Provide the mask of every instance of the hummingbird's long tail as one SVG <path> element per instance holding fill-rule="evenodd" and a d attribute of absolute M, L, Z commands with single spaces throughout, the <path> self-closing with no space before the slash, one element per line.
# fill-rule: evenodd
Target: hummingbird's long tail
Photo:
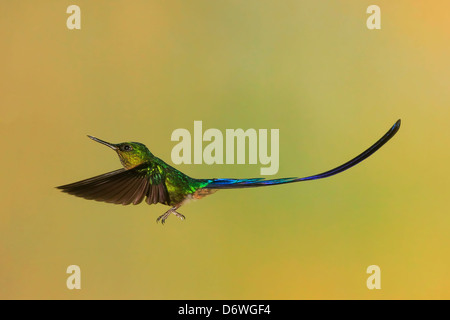
<path fill-rule="evenodd" d="M 210 189 L 227 189 L 240 188 L 257 187 L 282 184 L 326 178 L 342 172 L 358 164 L 373 154 L 395 135 L 400 128 L 401 120 L 399 119 L 390 129 L 388 132 L 369 148 L 359 155 L 351 160 L 335 168 L 325 172 L 307 177 L 299 178 L 295 177 L 291 178 L 284 178 L 267 180 L 263 178 L 243 179 L 214 179 L 211 183 L 204 187 Z"/>

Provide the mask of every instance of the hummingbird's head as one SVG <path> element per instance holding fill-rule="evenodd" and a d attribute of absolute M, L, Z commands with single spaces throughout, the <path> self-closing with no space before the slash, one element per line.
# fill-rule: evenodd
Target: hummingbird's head
<path fill-rule="evenodd" d="M 95 141 L 105 145 L 116 151 L 119 157 L 122 164 L 126 169 L 130 169 L 147 161 L 153 157 L 153 155 L 146 146 L 140 143 L 136 142 L 126 142 L 115 144 L 109 143 L 92 136 L 87 135 L 89 138 Z"/>

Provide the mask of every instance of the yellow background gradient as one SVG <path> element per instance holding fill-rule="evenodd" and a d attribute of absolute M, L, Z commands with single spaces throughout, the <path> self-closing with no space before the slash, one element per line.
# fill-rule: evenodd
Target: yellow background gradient
<path fill-rule="evenodd" d="M 268 1 L 264 0 L 226 1 L 2 1 L 0 13 L 0 132 L 1 138 L 0 299 L 446 299 L 450 299 L 450 214 L 449 210 L 450 114 L 450 39 L 449 1 Z M 382 136 L 399 117 L 403 124 L 397 136 L 365 162 L 340 175 L 324 180 L 266 188 L 223 191 L 182 208 L 186 221 L 170 217 L 164 227 L 154 221 L 168 208 L 161 205 L 118 206 L 65 195 L 53 187 L 111 171 L 121 166 L 114 152 L 86 138 L 86 133 L 112 142 L 137 141 L 146 144 L 153 153 L 172 165 L 170 155 L 175 142 L 170 141 L 171 132 L 179 127 L 193 131 L 193 120 L 203 120 L 203 128 L 280 129 L 280 170 L 275 177 L 304 176 L 328 170 L 354 157 Z M 195 178 L 259 177 L 259 165 L 181 165 L 176 168 Z M 81 268 L 81 290 L 66 289 L 66 268 L 73 263 Z M 366 289 L 366 268 L 373 263 L 381 268 L 381 290 Z M 381 30 L 366 29 L 367 7 L 373 3 L 381 6 Z M 81 30 L 66 29 L 67 9 L 72 3 L 81 6 Z"/>

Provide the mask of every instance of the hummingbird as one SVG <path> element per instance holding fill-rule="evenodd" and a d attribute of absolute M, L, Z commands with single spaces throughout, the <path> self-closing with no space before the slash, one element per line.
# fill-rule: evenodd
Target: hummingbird
<path fill-rule="evenodd" d="M 89 138 L 110 148 L 116 152 L 122 164 L 123 168 L 87 179 L 73 183 L 56 187 L 66 193 L 87 199 L 125 205 L 132 204 L 136 205 L 145 200 L 148 205 L 160 203 L 172 207 L 155 220 L 164 224 L 167 218 L 173 214 L 182 220 L 186 217 L 177 211 L 181 206 L 194 199 L 200 199 L 222 189 L 229 189 L 271 186 L 304 181 L 323 179 L 340 173 L 358 164 L 373 154 L 395 135 L 400 128 L 401 120 L 398 120 L 377 142 L 356 157 L 341 165 L 325 172 L 301 178 L 296 177 L 272 179 L 257 178 L 243 179 L 226 179 L 222 178 L 204 179 L 192 178 L 173 167 L 151 153 L 144 144 L 136 142 L 124 142 L 116 144 L 110 143 L 89 135 Z"/>

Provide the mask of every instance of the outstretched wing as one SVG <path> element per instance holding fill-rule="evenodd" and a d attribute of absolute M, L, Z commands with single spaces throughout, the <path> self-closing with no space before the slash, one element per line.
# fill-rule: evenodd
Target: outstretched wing
<path fill-rule="evenodd" d="M 163 204 L 169 204 L 170 198 L 165 183 L 165 179 L 161 172 L 156 168 L 151 168 L 145 163 L 130 169 L 120 169 L 84 180 L 66 185 L 56 187 L 66 193 L 87 199 L 125 205 L 132 204 L 138 204 L 143 201 L 145 197 L 148 204 L 162 203 Z"/>

